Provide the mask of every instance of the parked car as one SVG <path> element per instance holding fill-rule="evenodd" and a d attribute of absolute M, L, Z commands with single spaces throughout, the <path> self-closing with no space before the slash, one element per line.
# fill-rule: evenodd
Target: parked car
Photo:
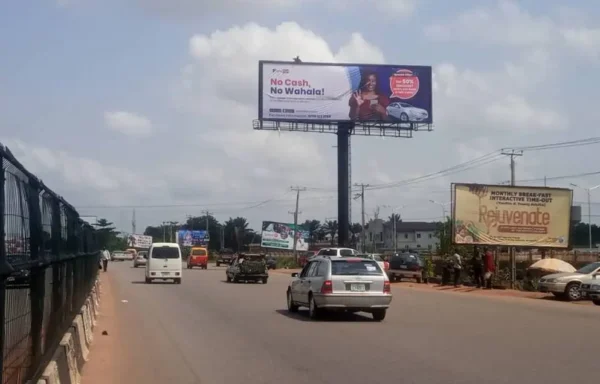
<path fill-rule="evenodd" d="M 265 260 L 267 267 L 267 269 L 273 269 L 273 270 L 277 268 L 277 259 L 273 256 L 270 255 L 266 256 Z"/>
<path fill-rule="evenodd" d="M 594 304 L 600 306 L 600 273 L 595 273 L 590 277 L 582 279 L 581 290 L 587 297 L 591 299 Z"/>
<path fill-rule="evenodd" d="M 322 248 L 312 257 L 323 256 L 347 257 L 354 256 L 358 256 L 359 252 L 355 249 L 342 247 L 330 247 L 326 248 Z"/>
<path fill-rule="evenodd" d="M 230 265 L 226 270 L 226 276 L 227 282 L 231 282 L 236 283 L 241 281 L 252 282 L 256 282 L 260 281 L 264 284 L 267 284 L 268 280 L 268 271 L 265 259 L 265 255 L 261 254 L 242 254 L 235 256 Z"/>
<path fill-rule="evenodd" d="M 208 263 L 208 249 L 204 247 L 192 247 L 189 257 L 187 261 L 187 269 L 191 269 L 194 267 L 199 267 L 202 269 L 207 269 Z"/>
<path fill-rule="evenodd" d="M 420 256 L 412 253 L 401 253 L 392 255 L 389 260 L 389 268 L 386 273 L 391 281 L 398 281 L 404 278 L 415 279 L 417 283 L 421 283 L 423 279 L 424 262 Z"/>
<path fill-rule="evenodd" d="M 387 273 L 389 269 L 389 262 L 385 261 L 382 256 L 381 254 L 372 253 L 370 254 L 360 254 L 357 256 L 373 260 L 377 262 L 382 270 Z"/>
<path fill-rule="evenodd" d="M 132 255 L 131 253 L 127 253 L 123 251 L 114 251 L 111 255 L 111 261 L 118 261 L 133 260 Z"/>
<path fill-rule="evenodd" d="M 147 262 L 148 252 L 146 251 L 139 251 L 133 262 L 133 266 L 136 268 L 140 266 L 145 266 Z"/>
<path fill-rule="evenodd" d="M 234 252 L 230 249 L 225 248 L 220 251 L 219 252 L 218 257 L 217 255 L 216 266 L 218 267 L 222 264 L 224 264 L 229 265 L 234 257 Z"/>
<path fill-rule="evenodd" d="M 600 262 L 593 262 L 585 266 L 574 272 L 564 273 L 557 273 L 546 275 L 539 280 L 538 289 L 541 292 L 549 292 L 558 297 L 560 297 L 570 301 L 575 301 L 582 298 L 582 294 L 580 288 L 583 280 L 586 280 L 596 274 L 600 273 Z"/>
<path fill-rule="evenodd" d="M 305 266 L 300 274 L 296 273 L 291 274 L 295 279 L 290 282 L 286 293 L 287 307 L 290 312 L 297 312 L 300 307 L 308 307 L 310 319 L 318 319 L 325 311 L 368 312 L 372 314 L 374 320 L 382 321 L 385 317 L 392 300 L 391 286 L 388 278 L 376 261 L 357 257 L 316 257 Z"/>

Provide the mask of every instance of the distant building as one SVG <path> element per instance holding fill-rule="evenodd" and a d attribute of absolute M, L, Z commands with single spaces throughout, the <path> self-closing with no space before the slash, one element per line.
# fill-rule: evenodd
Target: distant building
<path fill-rule="evenodd" d="M 438 223 L 426 222 L 407 222 L 401 221 L 396 224 L 396 242 L 398 250 L 408 249 L 425 250 L 435 251 L 439 246 L 439 240 L 436 235 Z M 379 219 L 375 219 L 366 224 L 364 232 L 365 238 L 365 249 L 371 251 L 394 250 L 394 244 L 393 223 Z M 359 250 L 361 245 L 359 242 Z"/>

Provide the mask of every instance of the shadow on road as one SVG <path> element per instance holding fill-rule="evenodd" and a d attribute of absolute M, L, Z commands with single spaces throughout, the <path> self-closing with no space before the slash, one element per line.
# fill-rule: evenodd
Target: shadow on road
<path fill-rule="evenodd" d="M 372 318 L 365 316 L 357 314 L 338 312 L 340 313 L 333 312 L 324 314 L 318 321 L 347 322 L 373 322 Z M 315 321 L 308 318 L 308 311 L 300 311 L 296 313 L 291 313 L 287 310 L 282 309 L 278 309 L 274 311 L 281 315 L 294 320 L 308 322 Z"/>
<path fill-rule="evenodd" d="M 174 282 L 166 280 L 162 281 L 154 281 L 151 283 L 147 283 L 144 281 L 132 281 L 131 284 L 142 284 L 146 285 L 155 284 L 169 284 L 173 285 L 174 283 Z"/>

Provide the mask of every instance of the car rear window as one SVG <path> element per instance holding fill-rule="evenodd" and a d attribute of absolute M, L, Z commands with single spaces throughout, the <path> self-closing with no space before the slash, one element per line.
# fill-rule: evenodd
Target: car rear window
<path fill-rule="evenodd" d="M 349 249 L 340 249 L 339 252 L 341 256 L 355 256 L 356 254 L 353 250 Z"/>
<path fill-rule="evenodd" d="M 320 256 L 337 256 L 337 250 L 335 249 L 323 249 L 318 252 L 319 257 Z"/>
<path fill-rule="evenodd" d="M 206 250 L 202 249 L 195 249 L 193 250 L 192 251 L 192 255 L 195 256 L 206 256 Z"/>
<path fill-rule="evenodd" d="M 331 271 L 332 275 L 382 275 L 382 272 L 379 266 L 375 261 L 366 259 L 359 259 L 355 260 L 331 260 Z"/>
<path fill-rule="evenodd" d="M 180 257 L 178 248 L 172 247 L 156 247 L 152 249 L 152 255 L 151 257 L 155 259 L 177 259 Z"/>

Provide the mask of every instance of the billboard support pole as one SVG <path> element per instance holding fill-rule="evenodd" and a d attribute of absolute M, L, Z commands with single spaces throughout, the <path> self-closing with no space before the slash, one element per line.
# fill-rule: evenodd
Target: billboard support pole
<path fill-rule="evenodd" d="M 348 247 L 349 227 L 349 210 L 350 204 L 349 187 L 349 140 L 354 127 L 354 123 L 338 122 L 337 137 L 338 195 L 338 245 L 341 247 Z"/>
<path fill-rule="evenodd" d="M 300 192 L 306 190 L 306 188 L 302 188 L 302 187 L 297 186 L 295 187 L 291 187 L 291 190 L 296 191 L 296 201 L 295 210 L 293 213 L 294 217 L 293 246 L 293 251 L 294 259 L 297 264 L 298 260 L 297 249 L 297 238 L 298 224 L 299 204 Z"/>
<path fill-rule="evenodd" d="M 515 156 L 523 156 L 523 151 L 516 150 L 512 149 L 513 150 L 503 150 L 502 153 L 503 155 L 510 156 L 511 186 L 515 186 L 516 182 L 515 181 Z M 511 247 L 510 250 L 511 277 L 511 289 L 514 289 L 516 284 L 516 262 L 515 247 Z"/>

